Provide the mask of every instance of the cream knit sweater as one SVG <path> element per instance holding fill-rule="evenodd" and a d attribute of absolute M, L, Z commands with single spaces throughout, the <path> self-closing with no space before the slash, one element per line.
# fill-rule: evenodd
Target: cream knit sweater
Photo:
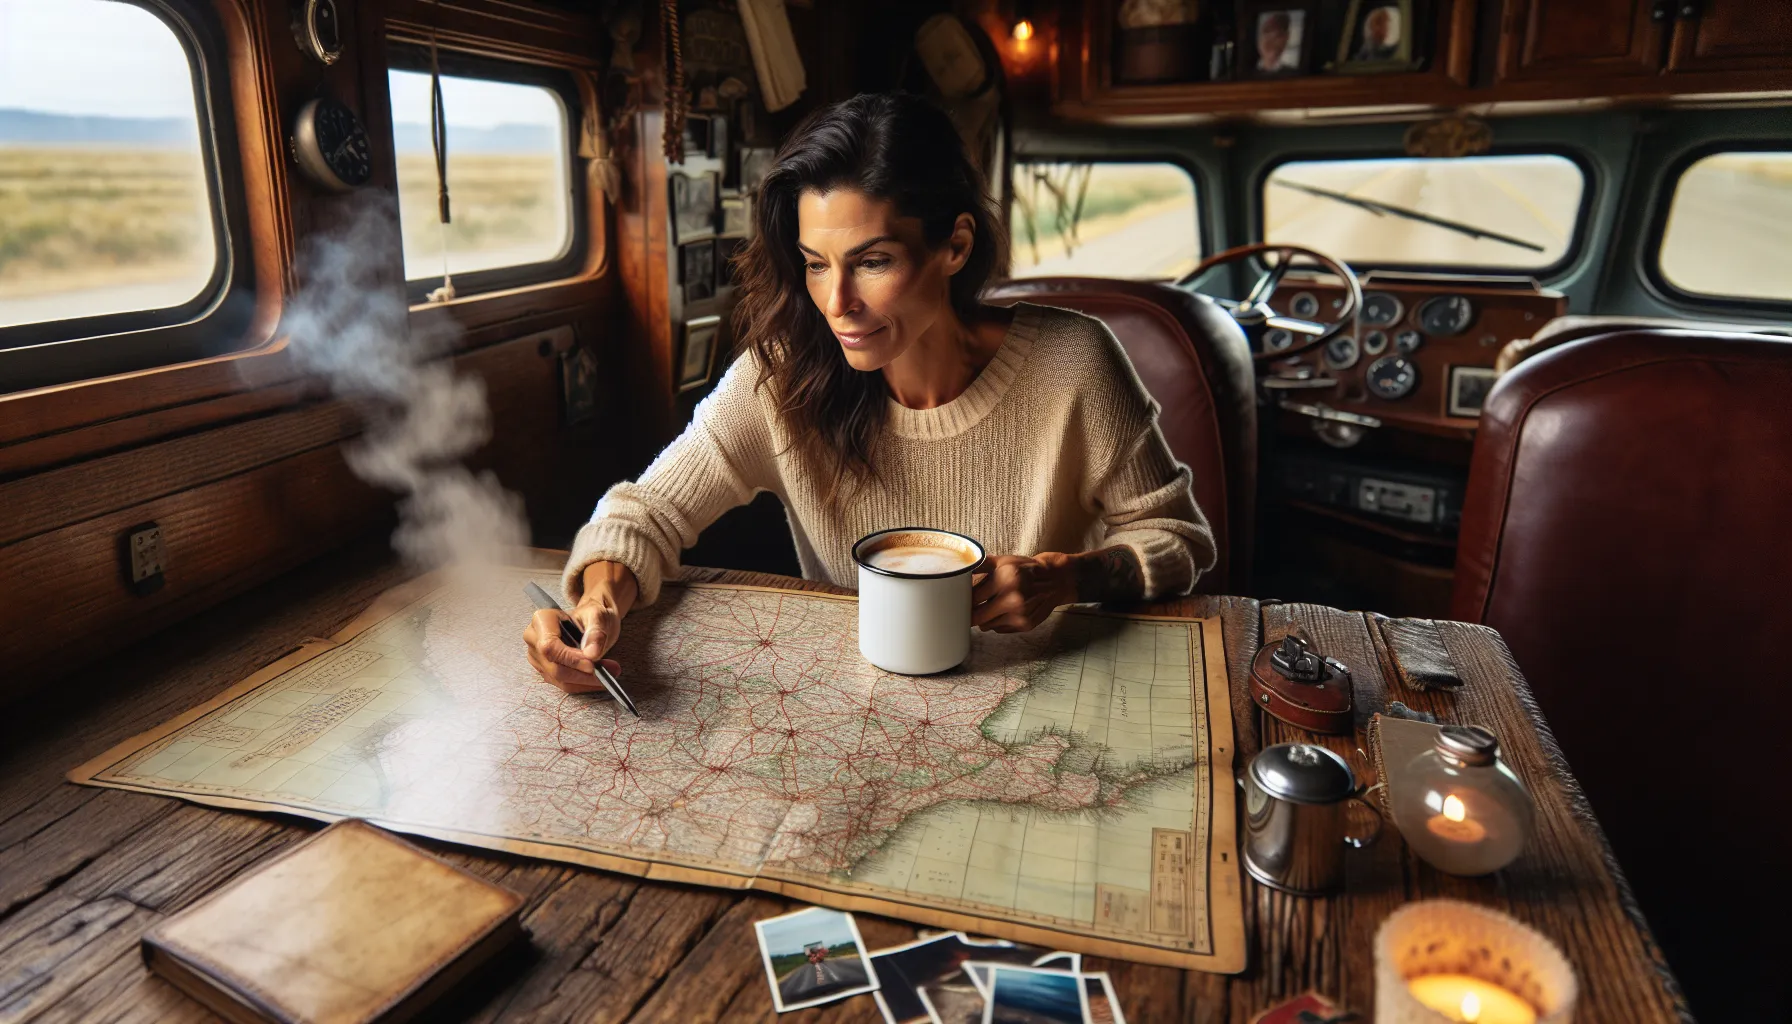
<path fill-rule="evenodd" d="M 1101 321 L 1056 308 L 1021 303 L 998 352 L 962 395 L 941 407 L 916 411 L 891 400 L 884 432 L 871 453 L 878 479 L 832 503 L 824 502 L 813 470 L 798 457 L 767 386 L 757 389 L 758 363 L 749 355 L 738 358 L 680 436 L 662 452 L 639 480 L 611 487 L 576 538 L 563 580 L 568 601 L 577 602 L 586 565 L 606 559 L 627 565 L 639 582 L 641 604 L 655 601 L 664 578 L 677 576 L 680 552 L 725 511 L 771 490 L 785 505 L 804 576 L 853 588 L 858 578 L 849 550 L 861 536 L 898 525 L 941 528 L 976 538 L 992 554 L 1074 553 L 1114 545 L 1130 546 L 1140 558 L 1148 598 L 1184 593 L 1215 560 L 1214 538 L 1191 495 L 1189 470 L 1174 460 L 1156 423 L 1157 410 L 1116 339 Z"/>

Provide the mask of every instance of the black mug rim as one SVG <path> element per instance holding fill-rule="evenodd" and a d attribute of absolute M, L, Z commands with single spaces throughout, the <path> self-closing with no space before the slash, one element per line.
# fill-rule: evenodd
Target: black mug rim
<path fill-rule="evenodd" d="M 932 527 L 906 526 L 876 531 L 859 539 L 851 549 L 852 558 L 859 567 L 876 574 L 892 578 L 907 579 L 946 579 L 978 570 L 988 558 L 986 550 L 980 542 L 968 536 L 952 531 Z M 872 565 L 867 562 L 861 552 L 868 543 L 886 535 L 903 532 L 940 534 L 957 538 L 970 544 L 977 553 L 977 559 L 965 567 L 942 573 L 905 573 Z"/>

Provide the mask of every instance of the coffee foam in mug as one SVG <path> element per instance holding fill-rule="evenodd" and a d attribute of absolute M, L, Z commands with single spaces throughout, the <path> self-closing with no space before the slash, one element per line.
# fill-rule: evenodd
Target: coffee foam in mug
<path fill-rule="evenodd" d="M 975 564 L 980 559 L 976 551 L 960 539 L 948 534 L 915 531 L 893 534 L 880 540 L 876 548 L 862 556 L 869 566 L 892 572 L 914 575 L 944 575 L 957 572 Z"/>

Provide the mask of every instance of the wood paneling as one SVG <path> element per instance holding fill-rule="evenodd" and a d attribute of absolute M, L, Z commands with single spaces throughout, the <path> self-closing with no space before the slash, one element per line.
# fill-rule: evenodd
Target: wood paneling
<path fill-rule="evenodd" d="M 1662 64 L 1663 26 L 1652 18 L 1653 0 L 1506 0 L 1499 61 L 1501 80 L 1531 77 L 1582 78 L 1655 72 Z"/>
<path fill-rule="evenodd" d="M 1783 69 L 1792 64 L 1792 3 L 1755 0 L 1700 0 L 1695 16 L 1676 22 L 1668 67 L 1675 72 L 1696 71 L 1722 72 L 1749 69 Z"/>

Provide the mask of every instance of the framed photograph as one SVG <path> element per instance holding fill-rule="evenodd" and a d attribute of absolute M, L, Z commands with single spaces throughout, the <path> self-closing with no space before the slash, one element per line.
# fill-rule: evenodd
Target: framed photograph
<path fill-rule="evenodd" d="M 719 174 L 714 171 L 692 175 L 673 171 L 669 179 L 671 217 L 673 226 L 673 244 L 680 245 L 690 241 L 714 237 L 716 233 L 717 203 L 719 188 Z"/>
<path fill-rule="evenodd" d="M 740 189 L 744 192 L 757 191 L 763 180 L 774 164 L 775 150 L 770 148 L 750 147 L 743 147 L 739 150 L 740 158 Z"/>
<path fill-rule="evenodd" d="M 679 247 L 680 281 L 683 287 L 683 296 L 686 303 L 712 298 L 717 288 L 716 263 L 717 247 L 714 239 L 700 241 L 687 243 Z"/>
<path fill-rule="evenodd" d="M 732 197 L 725 196 L 720 200 L 721 214 L 720 236 L 735 238 L 745 237 L 751 234 L 751 212 L 752 194 L 745 194 Z"/>
<path fill-rule="evenodd" d="M 575 345 L 559 354 L 561 374 L 563 426 L 573 426 L 592 419 L 597 411 L 597 378 L 598 366 L 595 354 L 587 347 Z"/>
<path fill-rule="evenodd" d="M 709 383 L 712 375 L 715 353 L 721 329 L 721 316 L 710 315 L 685 321 L 677 369 L 676 388 L 680 393 L 704 386 Z"/>
<path fill-rule="evenodd" d="M 708 141 L 707 155 L 712 158 L 721 159 L 725 164 L 728 151 L 729 135 L 729 126 L 726 116 L 716 115 L 710 118 L 710 131 Z"/>
<path fill-rule="evenodd" d="M 1344 73 L 1372 73 L 1413 70 L 1419 66 L 1421 56 L 1415 45 L 1419 30 L 1415 17 L 1415 0 L 1351 0 L 1340 35 L 1335 70 Z"/>
<path fill-rule="evenodd" d="M 1488 367 L 1468 366 L 1451 366 L 1449 373 L 1447 414 L 1454 417 L 1476 418 L 1480 416 L 1488 395 L 1499 376 L 1498 371 Z"/>
<path fill-rule="evenodd" d="M 819 907 L 811 907 L 788 915 L 755 922 L 756 934 L 775 1005 L 778 1013 L 825 1003 L 878 989 L 856 925 L 850 914 Z"/>
<path fill-rule="evenodd" d="M 1286 77 L 1308 74 L 1314 66 L 1316 16 L 1313 3 L 1287 2 L 1258 2 L 1244 5 L 1238 28 L 1239 77 L 1255 79 Z"/>

